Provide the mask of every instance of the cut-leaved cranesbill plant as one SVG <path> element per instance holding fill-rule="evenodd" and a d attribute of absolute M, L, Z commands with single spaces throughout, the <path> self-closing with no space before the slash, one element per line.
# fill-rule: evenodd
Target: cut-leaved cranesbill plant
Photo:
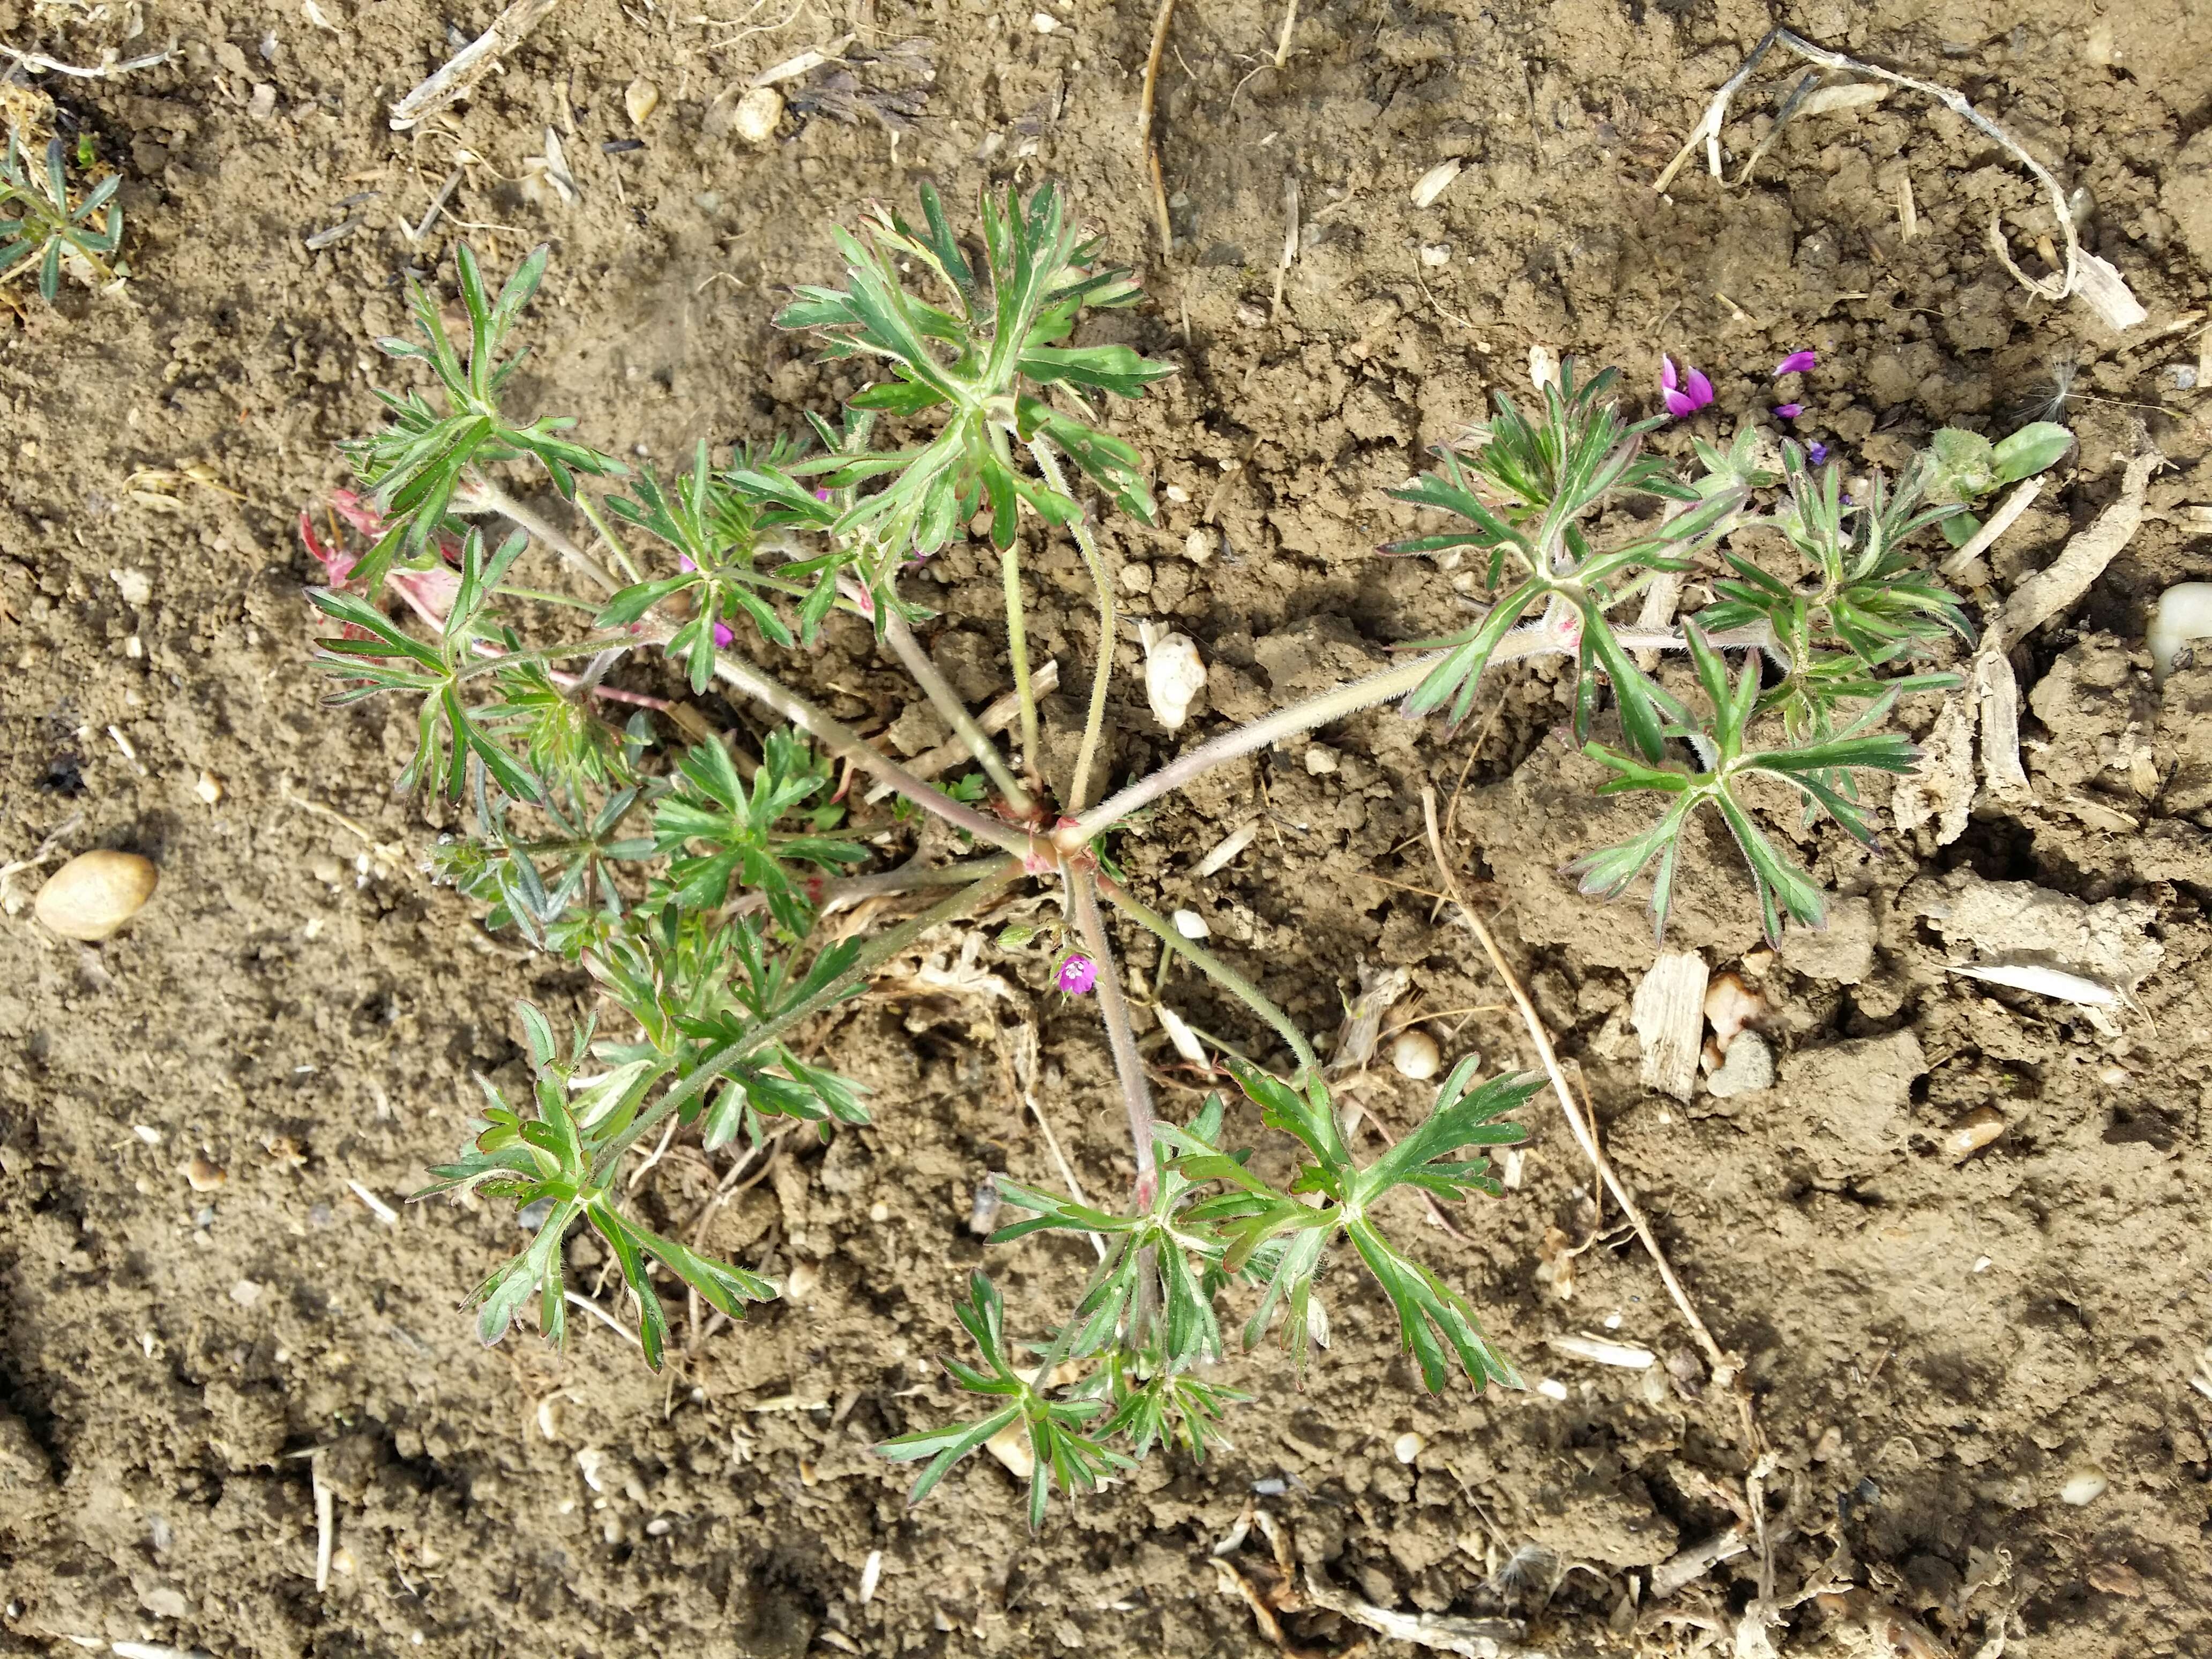
<path fill-rule="evenodd" d="M 1710 804 L 1742 845 L 1769 930 L 1820 919 L 1820 890 L 1761 828 L 1753 779 L 1776 780 L 1851 836 L 1871 832 L 1852 777 L 1909 765 L 1911 748 L 1881 726 L 1899 692 L 1941 683 L 1911 665 L 1967 624 L 1912 546 L 1952 507 L 1923 505 L 1934 462 L 1846 500 L 1838 466 L 1814 470 L 1793 444 L 1771 457 L 1748 430 L 1678 471 L 1620 410 L 1614 376 L 1566 374 L 1526 410 L 1510 401 L 1401 497 L 1441 519 L 1395 550 L 1458 563 L 1472 553 L 1492 596 L 1482 616 L 1390 668 L 1225 731 L 1094 801 L 1115 631 L 1115 574 L 1079 491 L 1150 521 L 1142 459 L 1106 428 L 1107 410 L 1170 371 L 1127 345 L 1079 343 L 1085 314 L 1139 298 L 1047 188 L 985 199 L 978 254 L 925 187 L 919 227 L 881 209 L 836 240 L 843 282 L 802 288 L 777 320 L 883 377 L 806 434 L 726 453 L 700 447 L 674 478 L 630 471 L 558 417 L 507 410 L 514 333 L 546 266 L 534 252 L 494 298 L 465 249 L 455 259 L 467 342 L 449 340 L 428 292 L 410 295 L 427 345 L 386 342 L 434 384 L 386 398 L 392 424 L 348 446 L 362 491 L 341 507 L 373 545 L 359 560 L 312 543 L 332 581 L 310 596 L 337 629 L 319 650 L 347 702 L 385 693 L 416 702 L 416 749 L 400 781 L 461 801 L 473 832 L 442 843 L 433 868 L 484 904 L 488 923 L 580 964 L 596 981 L 604 1020 L 558 1045 L 543 1013 L 520 1012 L 538 1081 L 527 1102 L 491 1097 L 478 1141 L 440 1178 L 540 1206 L 535 1240 L 478 1291 L 482 1332 L 495 1340 L 534 1297 L 549 1336 L 565 1329 L 561 1234 L 580 1223 L 604 1235 L 655 1364 L 669 1340 L 663 1293 L 683 1287 L 732 1319 L 777 1285 L 643 1229 L 623 1207 L 625 1161 L 647 1136 L 695 1133 L 706 1148 L 872 1121 L 861 1090 L 804 1054 L 799 1033 L 934 927 L 976 915 L 1026 881 L 1043 884 L 1061 916 L 1001 935 L 1048 939 L 1060 990 L 1097 999 L 1129 1123 L 1135 1179 L 1116 1200 L 1002 1183 L 1016 1220 L 996 1238 L 1073 1231 L 1096 1240 L 1103 1259 L 1073 1310 L 1031 1346 L 1012 1341 L 999 1293 L 980 1276 L 957 1312 L 981 1359 L 947 1363 L 981 1413 L 894 1438 L 886 1453 L 924 1464 L 918 1495 L 973 1448 L 1018 1425 L 1036 1460 L 1030 1511 L 1166 1444 L 1201 1455 L 1237 1393 L 1204 1375 L 1225 1346 L 1217 1303 L 1249 1291 L 1238 1340 L 1250 1349 L 1278 1325 L 1294 1365 L 1326 1322 L 1317 1282 L 1347 1250 L 1389 1304 L 1425 1383 L 1518 1384 L 1466 1300 L 1398 1241 L 1401 1188 L 1434 1203 L 1498 1190 L 1475 1150 L 1510 1142 L 1531 1079 L 1451 1073 L 1423 1122 L 1372 1161 L 1345 1138 L 1306 1033 L 1243 974 L 1154 912 L 1100 854 L 1103 836 L 1212 769 L 1382 703 L 1464 721 L 1487 672 L 1537 657 L 1565 659 L 1577 727 L 1621 788 L 1668 798 L 1653 830 L 1584 859 L 1585 885 L 1611 896 L 1649 872 L 1662 927 L 1687 817 Z M 1215 981 L 1281 1043 L 1283 1067 L 1228 1061 L 1262 1129 L 1288 1142 L 1292 1173 L 1233 1145 L 1218 1098 L 1183 1127 L 1156 1121 L 1107 910 Z M 802 647 L 835 610 L 865 617 L 977 767 L 949 790 L 920 777 L 762 665 L 763 653 Z M 900 591 L 906 573 L 977 521 L 1000 561 L 1018 741 L 1003 750 L 953 693 L 913 631 L 929 614 Z M 1056 533 L 1072 538 L 1094 584 L 1102 641 L 1073 766 L 1048 776 L 1024 623 L 1025 560 Z M 696 714 L 611 677 L 653 657 L 762 711 L 763 732 L 699 731 Z M 894 927 L 830 940 L 819 921 L 833 901 L 943 891 Z M 861 871 L 925 815 L 951 826 L 959 854 Z M 1687 580 L 1711 582 L 1712 607 L 1675 627 L 1675 602 Z M 576 516 L 558 524 L 517 495 L 536 479 Z M 1638 659 L 1687 653 L 1674 690 Z M 563 607 L 586 619 L 568 640 L 538 636 Z M 880 811 L 849 786 L 856 774 L 889 788 Z"/>

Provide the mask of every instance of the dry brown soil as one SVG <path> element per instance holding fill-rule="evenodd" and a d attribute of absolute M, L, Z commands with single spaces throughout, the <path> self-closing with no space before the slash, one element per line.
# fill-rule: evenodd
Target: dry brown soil
<path fill-rule="evenodd" d="M 2033 264 L 2040 204 L 1991 145 L 1903 95 L 1787 134 L 1746 188 L 1697 170 L 1662 199 L 1649 181 L 1770 19 L 1748 0 L 1326 0 L 1302 7 L 1286 63 L 1279 9 L 1184 0 L 1159 94 L 1177 240 L 1162 258 L 1133 130 L 1148 9 L 1043 0 L 565 0 L 470 103 L 410 136 L 385 108 L 490 21 L 488 6 L 357 0 L 279 6 L 0 1 L 0 41 L 84 63 L 175 41 L 167 63 L 106 81 L 40 78 L 119 170 L 132 275 L 121 294 L 0 313 L 0 860 L 42 844 L 143 851 L 161 866 L 150 907 L 96 948 L 45 934 L 20 905 L 0 924 L 0 1653 L 73 1653 L 107 1640 L 243 1656 L 536 1653 L 1267 1653 L 1275 1646 L 1237 1592 L 1279 1590 L 1261 1529 L 1211 1559 L 1252 1499 L 1338 1591 L 1411 1615 L 1522 1620 L 1542 1653 L 1735 1650 L 1752 1598 L 1795 1601 L 1775 1636 L 1789 1653 L 2203 1653 L 2212 1640 L 2212 1401 L 2190 1382 L 2212 1339 L 2212 779 L 2203 672 L 2153 690 L 2142 639 L 2164 585 L 2212 574 L 2196 328 L 2164 331 L 2212 303 L 2212 37 L 2203 0 L 1808 0 L 1797 25 L 1832 44 L 1965 88 L 2079 191 L 2083 238 L 2125 273 L 2153 322 L 2116 337 L 2080 305 L 2032 300 L 1985 243 L 1992 209 Z M 1202 787 L 1123 840 L 1132 878 L 1156 902 L 1197 908 L 1268 990 L 1316 1030 L 1333 1027 L 1363 964 L 1407 968 L 1451 1053 L 1533 1057 L 1468 941 L 1424 891 L 1419 791 L 1464 779 L 1455 848 L 1743 1383 L 1774 1453 L 1762 1477 L 1769 1585 L 1756 1548 L 1663 1598 L 1650 1571 L 1737 1524 L 1749 1462 L 1740 1419 L 1692 1358 L 1683 1384 L 1559 1357 L 1547 1340 L 1610 1328 L 1672 1357 L 1691 1347 L 1650 1262 L 1613 1225 L 1575 1261 L 1572 1299 L 1540 1267 L 1589 1232 L 1589 1176 L 1553 1106 L 1525 1112 L 1534 1135 L 1521 1183 L 1459 1237 L 1401 1218 L 1512 1355 L 1565 1396 L 1421 1395 L 1377 1301 L 1340 1274 L 1333 1344 L 1299 1392 L 1267 1356 L 1227 1364 L 1232 1444 L 1203 1466 L 1165 1457 L 1029 1534 L 1010 1478 L 978 1462 L 910 1512 L 873 1442 L 951 1407 L 933 1357 L 950 1346 L 974 1193 L 988 1171 L 1053 1179 L 1001 1058 L 1024 1024 L 1041 1030 L 1041 1091 L 1094 1189 L 1117 1191 L 1129 1168 L 1102 1040 L 1088 1006 L 1046 994 L 1041 963 L 983 952 L 1012 994 L 890 986 L 814 1039 L 874 1091 L 877 1126 L 792 1146 L 710 1242 L 778 1273 L 818 1264 L 811 1293 L 685 1352 L 664 1377 L 587 1322 L 564 1356 L 518 1334 L 494 1350 L 455 1310 L 520 1234 L 505 1206 L 404 1206 L 395 1226 L 349 1184 L 397 1201 L 465 1135 L 481 1074 L 520 1075 L 513 998 L 580 1007 L 582 979 L 489 937 L 419 866 L 449 817 L 388 788 L 410 723 L 401 710 L 319 707 L 295 514 L 343 480 L 333 443 L 374 418 L 373 340 L 464 230 L 495 267 L 550 239 L 554 258 L 520 388 L 593 441 L 651 458 L 789 428 L 851 387 L 766 321 L 781 285 L 832 271 L 828 231 L 932 178 L 963 198 L 1052 177 L 1140 269 L 1152 297 L 1113 326 L 1182 372 L 1121 420 L 1174 487 L 1160 532 L 1115 532 L 1130 584 L 1116 771 L 1380 659 L 1468 613 L 1450 575 L 1373 553 L 1404 532 L 1382 490 L 1481 408 L 1536 344 L 1626 365 L 1640 407 L 1663 348 L 1720 389 L 1699 430 L 1763 412 L 1768 367 L 1796 347 L 1821 353 L 1802 426 L 1848 456 L 1891 465 L 1946 421 L 1999 429 L 2075 366 L 2077 452 L 1984 579 L 2005 588 L 2048 561 L 2116 490 L 2140 425 L 2169 459 L 2149 521 L 2087 596 L 2017 650 L 2033 795 L 1864 857 L 1832 830 L 1798 849 L 1840 899 L 1835 931 L 1758 955 L 1757 929 L 1717 837 L 1700 842 L 1674 943 L 1720 970 L 1752 954 L 1782 1070 L 1768 1093 L 1683 1105 L 1638 1086 L 1627 1004 L 1654 951 L 1639 914 L 1578 900 L 1556 872 L 1606 832 L 1544 674 L 1501 678 L 1480 754 L 1458 735 L 1376 713 Z M 2136 903 L 2163 957 L 2112 1033 L 2079 1009 L 1946 974 L 1954 890 L 1978 878 Z M 978 698 L 1003 688 L 994 574 L 972 550 L 935 562 L 947 665 Z M 1169 617 L 1200 640 L 1213 678 L 1202 717 L 1176 739 L 1138 692 L 1135 620 Z M 861 634 L 842 633 L 794 671 L 849 717 L 883 725 L 912 699 Z M 1033 549 L 1042 647 L 1080 687 L 1097 648 L 1080 568 L 1067 548 Z M 992 1252 L 1015 1316 L 1032 1331 L 1075 1287 L 1080 1243 Z M 809 47 L 846 61 L 787 88 L 802 94 L 764 147 L 730 130 L 736 89 Z M 682 1224 L 720 1170 L 680 1146 L 645 1178 L 647 1212 Z M 339 1559 L 315 1585 L 311 1450 L 332 1496 Z M 1284 1639 L 1340 1652 L 1364 1633 L 1334 1613 L 1285 1614 Z M 1179 975 L 1169 996 L 1207 1029 L 1266 1035 Z M 1262 833 L 1210 880 L 1192 867 L 1229 829 L 1264 811 Z M 1389 1075 L 1358 1085 L 1368 1109 L 1401 1127 L 1419 1107 Z M 528 161 L 559 133 L 579 199 L 565 204 Z M 1442 158 L 1466 170 L 1432 208 L 1408 205 L 1412 182 Z M 2004 1133 L 1970 1158 L 1947 1129 L 1976 1107 Z M 1299 192 L 1298 245 L 1275 302 L 1286 181 Z M 659 106 L 634 130 L 624 92 L 642 77 Z M 2060 1500 L 2093 1466 L 2107 1484 L 2084 1506 Z M 1746 154 L 1761 129 L 1749 102 L 1727 136 Z"/>

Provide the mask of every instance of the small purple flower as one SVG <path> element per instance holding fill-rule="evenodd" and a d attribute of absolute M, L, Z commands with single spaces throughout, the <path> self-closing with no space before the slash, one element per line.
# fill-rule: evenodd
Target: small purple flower
<path fill-rule="evenodd" d="M 713 627 L 714 639 L 718 648 L 726 649 L 732 646 L 735 637 L 733 630 L 726 624 L 718 622 Z"/>
<path fill-rule="evenodd" d="M 1811 349 L 1799 349 L 1790 354 L 1778 364 L 1772 373 L 1776 379 L 1786 374 L 1808 373 L 1816 367 L 1817 353 Z"/>
<path fill-rule="evenodd" d="M 1803 405 L 1796 402 L 1776 406 L 1773 412 L 1780 418 L 1785 420 L 1795 420 L 1803 413 Z"/>
<path fill-rule="evenodd" d="M 1671 357 L 1662 355 L 1662 389 L 1664 404 L 1670 415 L 1677 418 L 1687 417 L 1713 402 L 1714 393 L 1709 379 L 1693 367 L 1681 374 Z"/>
<path fill-rule="evenodd" d="M 830 499 L 830 491 L 826 489 L 817 489 L 814 492 L 815 498 L 819 501 L 827 501 Z"/>
<path fill-rule="evenodd" d="M 696 572 L 697 568 L 694 561 L 685 556 L 679 555 L 678 562 L 679 570 L 686 574 Z"/>
<path fill-rule="evenodd" d="M 1091 991 L 1097 979 L 1098 970 L 1097 964 L 1086 956 L 1078 953 L 1070 955 L 1060 964 L 1056 975 L 1056 983 L 1060 990 L 1071 995 L 1085 994 Z"/>
<path fill-rule="evenodd" d="M 1825 465 L 1828 456 L 1828 449 L 1825 444 L 1818 441 L 1808 442 L 1807 449 L 1808 459 L 1813 466 Z"/>

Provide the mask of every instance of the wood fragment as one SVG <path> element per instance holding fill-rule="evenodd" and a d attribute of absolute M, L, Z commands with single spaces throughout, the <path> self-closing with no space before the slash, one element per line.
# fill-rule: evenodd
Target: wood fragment
<path fill-rule="evenodd" d="M 1424 1613 L 1409 1614 L 1384 1608 L 1352 1595 L 1334 1585 L 1316 1564 L 1308 1564 L 1305 1575 L 1305 1595 L 1311 1603 L 1397 1641 L 1474 1659 L 1539 1659 L 1536 1652 L 1521 1643 L 1526 1626 L 1516 1620 L 1478 1619 Z"/>
<path fill-rule="evenodd" d="M 1172 252 L 1173 235 L 1157 144 L 1153 143 L 1152 133 L 1158 76 L 1168 40 L 1176 0 L 1161 0 L 1156 16 L 1141 90 L 1138 124 L 1138 143 L 1147 165 L 1164 259 Z"/>
<path fill-rule="evenodd" d="M 2127 463 L 2121 494 L 2088 528 L 2072 537 L 2052 565 L 2024 582 L 2010 596 L 2001 616 L 2005 636 L 2018 641 L 2077 601 L 2134 536 L 2142 521 L 2148 480 L 2164 459 L 2155 448 L 2148 448 Z"/>
<path fill-rule="evenodd" d="M 459 52 L 441 69 L 390 107 L 390 125 L 393 131 L 406 131 L 464 99 L 504 55 L 520 43 L 553 8 L 559 0 L 514 0 L 481 35 Z"/>
<path fill-rule="evenodd" d="M 1994 628 L 1985 635 L 1975 657 L 1969 689 L 1977 701 L 1982 775 L 1991 791 L 2001 798 L 2019 799 L 2033 794 L 2020 758 L 2020 691 L 2008 655 L 2002 647 L 2001 632 Z"/>
<path fill-rule="evenodd" d="M 1704 1025 L 1704 1009 L 1709 972 L 1702 957 L 1696 951 L 1662 951 L 1635 991 L 1630 1018 L 1643 1046 L 1640 1076 L 1644 1086 L 1686 1103 L 1692 1097 L 1696 1082 Z"/>
<path fill-rule="evenodd" d="M 2046 481 L 2044 474 L 2021 480 L 1971 539 L 1946 556 L 1940 568 L 1945 576 L 1956 576 L 1965 571 L 1973 560 L 1989 549 L 2016 521 L 2039 495 Z"/>
<path fill-rule="evenodd" d="M 309 1458 L 309 1470 L 318 1535 L 315 1569 L 315 1586 L 318 1592 L 327 1592 L 331 1565 L 334 1534 L 334 1508 L 332 1490 L 323 1478 L 320 1455 Z"/>

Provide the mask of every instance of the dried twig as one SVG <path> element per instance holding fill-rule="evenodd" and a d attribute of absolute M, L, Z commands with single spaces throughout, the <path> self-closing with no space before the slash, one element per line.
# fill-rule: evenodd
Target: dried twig
<path fill-rule="evenodd" d="M 482 34 L 461 50 L 441 69 L 390 107 L 390 125 L 394 131 L 407 131 L 466 96 L 478 81 L 496 64 L 501 57 L 518 45 L 552 9 L 558 0 L 514 0 Z"/>
<path fill-rule="evenodd" d="M 2022 583 L 2008 599 L 2000 620 L 2007 638 L 2018 641 L 2079 599 L 2132 538 L 2142 521 L 2148 477 L 2164 460 L 2155 449 L 2148 448 L 2127 463 L 2121 494 L 2088 528 L 2071 538 L 2053 564 Z"/>
<path fill-rule="evenodd" d="M 1172 252 L 1173 235 L 1157 147 L 1152 140 L 1158 76 L 1176 0 L 1160 0 L 1141 89 L 1138 125 L 1138 143 L 1146 159 L 1164 258 Z"/>
<path fill-rule="evenodd" d="M 0 54 L 12 59 L 27 71 L 55 73 L 79 79 L 101 79 L 157 65 L 169 59 L 177 48 L 174 41 L 160 52 L 129 59 L 118 59 L 112 48 L 104 51 L 100 64 L 89 67 L 70 64 L 38 52 L 27 52 L 0 43 Z"/>
<path fill-rule="evenodd" d="M 1956 576 L 1990 546 L 2019 519 L 2039 495 L 2046 480 L 2039 474 L 2021 481 L 1971 539 L 1946 557 L 1939 567 L 1945 576 Z"/>

